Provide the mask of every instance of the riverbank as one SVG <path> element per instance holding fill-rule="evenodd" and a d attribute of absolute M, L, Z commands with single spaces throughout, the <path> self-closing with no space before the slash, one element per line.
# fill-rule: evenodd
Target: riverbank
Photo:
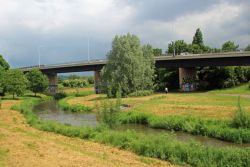
<path fill-rule="evenodd" d="M 31 109 L 33 105 L 31 100 L 30 100 L 25 102 L 14 108 L 22 112 L 23 113 L 28 123 L 32 126 L 45 131 L 53 132 L 67 136 L 71 137 L 75 137 L 83 139 L 86 139 L 107 145 L 111 145 L 121 149 L 128 150 L 136 153 L 136 154 L 169 161 L 176 164 L 180 164 L 184 165 L 187 164 L 193 166 L 234 166 L 232 167 L 240 166 L 244 166 L 248 167 L 250 163 L 250 159 L 246 158 L 250 156 L 250 149 L 228 148 L 219 148 L 207 147 L 197 143 L 193 142 L 183 143 L 184 142 L 179 142 L 167 135 L 146 135 L 148 136 L 131 131 L 118 132 L 102 127 L 93 128 L 75 127 L 64 125 L 54 122 L 43 121 L 38 119 L 33 113 Z"/>
<path fill-rule="evenodd" d="M 238 96 L 219 94 L 217 92 L 223 93 L 223 89 L 218 91 L 191 93 L 171 93 L 167 94 L 159 93 L 148 96 L 140 97 L 130 97 L 122 99 L 122 103 L 130 107 L 119 115 L 119 119 L 121 123 L 134 123 L 147 125 L 153 128 L 180 131 L 196 135 L 208 136 L 222 140 L 237 143 L 250 143 L 250 130 L 245 128 L 239 128 L 234 126 L 232 122 L 236 112 L 238 109 Z M 72 97 L 64 101 L 67 105 L 72 107 L 77 106 L 88 107 L 92 108 L 101 101 L 107 99 L 105 95 L 100 95 L 92 94 L 87 96 L 77 97 Z M 243 85 L 238 88 L 233 88 L 232 90 L 226 89 L 225 92 L 237 93 L 241 96 L 240 101 L 240 105 L 246 113 L 250 113 L 250 101 L 245 92 L 247 85 Z M 108 101 L 113 101 L 116 99 L 111 99 Z"/>
<path fill-rule="evenodd" d="M 121 150 L 116 148 L 81 139 L 68 137 L 52 133 L 41 131 L 31 127 L 27 123 L 22 114 L 12 110 L 9 108 L 14 105 L 20 104 L 21 100 L 2 100 L 2 108 L 0 111 L 0 167 L 28 167 L 33 166 L 37 167 L 41 166 L 42 167 L 46 166 L 50 167 L 65 166 L 69 167 L 84 166 L 102 167 L 130 166 L 144 167 L 151 166 L 174 166 L 167 162 L 155 159 L 138 156 L 130 152 Z"/>

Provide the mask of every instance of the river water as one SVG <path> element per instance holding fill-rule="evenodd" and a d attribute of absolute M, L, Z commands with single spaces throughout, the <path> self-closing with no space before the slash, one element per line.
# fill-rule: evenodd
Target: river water
<path fill-rule="evenodd" d="M 59 108 L 56 101 L 50 101 L 48 102 L 44 102 L 37 105 L 33 108 L 34 113 L 38 115 L 41 119 L 46 120 L 55 121 L 63 124 L 75 126 L 82 126 L 95 127 L 99 125 L 98 118 L 97 120 L 97 115 L 94 113 L 73 113 L 69 111 L 64 111 Z M 203 136 L 197 136 L 186 133 L 180 132 L 175 132 L 162 129 L 156 129 L 150 128 L 144 125 L 136 124 L 123 124 L 116 127 L 115 130 L 120 131 L 133 130 L 140 133 L 149 134 L 153 134 L 157 135 L 162 134 L 167 134 L 172 136 L 177 140 L 185 142 L 192 141 L 198 142 L 202 144 L 207 146 L 220 147 L 239 147 L 241 148 L 250 147 L 250 144 L 238 144 L 224 141 L 216 139 Z"/>

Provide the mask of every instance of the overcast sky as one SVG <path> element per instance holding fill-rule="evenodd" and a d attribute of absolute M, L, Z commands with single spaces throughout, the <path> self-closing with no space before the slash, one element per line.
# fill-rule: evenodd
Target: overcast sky
<path fill-rule="evenodd" d="M 41 56 L 41 64 L 48 64 L 64 62 L 68 62 L 88 59 L 88 38 L 90 42 L 90 59 L 105 58 L 106 53 L 111 49 L 111 41 L 116 34 L 121 35 L 129 32 L 135 34 L 140 38 L 142 43 L 149 43 L 155 47 L 161 48 L 165 51 L 169 42 L 173 40 L 182 39 L 190 43 L 197 27 L 202 30 L 205 43 L 212 47 L 221 47 L 222 43 L 229 40 L 233 40 L 243 48 L 250 43 L 250 0 L 145 0 L 0 0 L 0 52 L 9 62 L 13 67 L 28 66 L 38 64 L 38 53 L 40 50 Z"/>

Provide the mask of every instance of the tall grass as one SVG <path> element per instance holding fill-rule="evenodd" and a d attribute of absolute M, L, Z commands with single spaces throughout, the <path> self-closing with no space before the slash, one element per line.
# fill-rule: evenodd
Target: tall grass
<path fill-rule="evenodd" d="M 184 117 L 185 116 L 157 116 L 152 114 L 133 111 L 129 111 L 127 112 L 123 112 L 119 113 L 119 117 L 118 118 L 121 123 L 132 123 L 143 124 L 147 125 L 152 128 L 163 129 L 169 130 L 180 131 L 190 133 L 194 135 L 200 135 L 207 136 L 227 141 L 238 143 L 250 143 L 250 130 L 243 128 L 236 128 L 231 126 L 231 122 L 227 121 L 207 120 L 202 119 L 188 116 Z"/>
<path fill-rule="evenodd" d="M 170 161 L 173 163 L 182 164 L 188 164 L 192 166 L 206 166 L 204 167 L 216 166 L 220 167 L 224 166 L 231 167 L 249 167 L 250 161 L 250 149 L 222 148 L 220 149 L 208 147 L 195 143 L 184 143 L 176 141 L 172 137 L 163 135 L 159 136 L 151 135 L 147 136 L 143 134 L 139 134 L 133 131 L 129 131 L 119 132 L 111 130 L 106 128 L 100 127 L 96 128 L 76 127 L 68 126 L 58 123 L 40 120 L 36 115 L 32 113 L 32 106 L 40 101 L 33 98 L 24 101 L 19 105 L 14 108 L 20 111 L 25 117 L 30 125 L 39 129 L 46 131 L 58 133 L 66 136 L 73 137 L 78 137 L 83 139 L 87 139 L 102 143 L 107 144 L 118 147 L 124 149 L 132 151 L 140 155 L 157 158 Z M 134 120 L 138 119 L 135 115 Z"/>
<path fill-rule="evenodd" d="M 106 100 L 100 101 L 98 105 L 97 103 L 95 109 L 96 109 L 99 117 L 104 125 L 109 126 L 107 127 L 112 128 L 119 124 L 118 117 L 118 115 L 121 110 L 121 98 L 117 98 L 115 102 L 114 101 Z"/>
<path fill-rule="evenodd" d="M 237 128 L 250 128 L 250 114 L 245 111 L 241 106 L 240 101 L 240 95 L 238 98 L 238 104 L 236 112 L 234 117 L 233 120 L 232 124 Z"/>

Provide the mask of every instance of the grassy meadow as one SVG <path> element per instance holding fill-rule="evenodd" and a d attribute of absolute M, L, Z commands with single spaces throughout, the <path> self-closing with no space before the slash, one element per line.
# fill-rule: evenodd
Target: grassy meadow
<path fill-rule="evenodd" d="M 244 85 L 239 87 L 231 89 L 219 90 L 207 92 L 189 93 L 168 93 L 170 94 L 159 93 L 148 96 L 140 97 L 128 97 L 122 99 L 122 103 L 130 106 L 130 110 L 147 113 L 152 113 L 156 115 L 163 116 L 190 116 L 205 119 L 227 120 L 232 119 L 237 109 L 238 96 L 242 97 L 241 98 L 240 102 L 244 110 L 250 113 L 250 90 L 246 89 L 248 85 Z M 98 101 L 106 99 L 106 95 L 99 95 L 93 94 L 88 96 L 70 98 L 66 103 L 73 105 L 82 105 L 90 107 L 94 107 Z"/>
<path fill-rule="evenodd" d="M 153 136 L 155 135 L 147 136 L 131 131 L 118 132 L 101 127 L 94 128 L 79 128 L 48 121 L 42 121 L 33 114 L 32 110 L 32 106 L 44 99 L 49 101 L 50 97 L 43 96 L 40 98 L 27 95 L 13 100 L 7 96 L 1 101 L 0 120 L 0 167 L 11 166 L 38 166 L 60 166 L 64 165 L 69 166 L 175 166 L 171 164 L 198 166 L 248 166 L 250 162 L 247 158 L 250 154 L 249 148 L 242 149 L 234 148 L 217 148 L 207 147 L 195 142 L 185 143 L 177 141 L 169 136 L 161 135 Z M 123 123 L 138 123 L 147 124 L 153 128 L 161 128 L 171 130 L 183 131 L 195 135 L 201 135 L 208 136 L 231 142 L 250 143 L 250 133 L 249 129 L 234 127 L 229 123 L 233 118 L 237 109 L 238 100 L 238 96 L 241 96 L 240 101 L 241 107 L 248 113 L 250 113 L 250 91 L 244 91 L 245 85 L 237 88 L 222 90 L 217 90 L 208 92 L 186 93 L 156 93 L 148 96 L 138 97 L 130 97 L 121 99 L 123 104 L 127 104 L 129 108 L 119 114 L 118 119 Z M 95 107 L 103 100 L 107 99 L 104 94 L 95 95 L 92 88 L 84 88 L 80 90 L 66 89 L 68 97 L 59 100 L 59 105 L 61 104 L 65 109 L 77 112 L 95 112 Z M 21 111 L 19 113 L 13 110 Z"/>

